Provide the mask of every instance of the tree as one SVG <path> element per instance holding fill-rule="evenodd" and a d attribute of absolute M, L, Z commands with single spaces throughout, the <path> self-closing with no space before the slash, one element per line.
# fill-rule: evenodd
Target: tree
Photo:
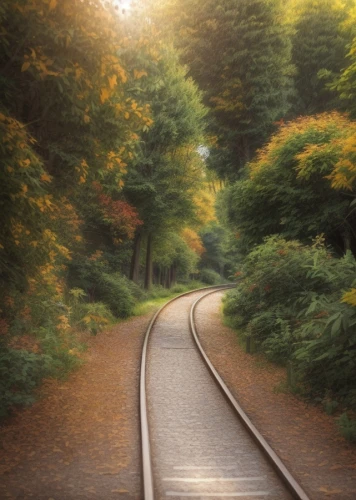
<path fill-rule="evenodd" d="M 147 245 L 145 272 L 145 285 L 148 289 L 152 282 L 152 246 L 160 234 L 167 234 L 167 228 L 181 230 L 194 215 L 193 191 L 202 176 L 202 161 L 197 149 L 200 142 L 203 128 L 203 119 L 206 113 L 201 101 L 200 94 L 192 80 L 186 77 L 186 70 L 178 64 L 177 57 L 172 49 L 160 49 L 160 60 L 150 71 L 151 77 L 145 80 L 145 92 L 152 112 L 153 124 L 151 128 L 143 133 L 139 151 L 135 161 L 135 167 L 130 170 L 125 178 L 124 192 L 129 202 L 136 207 L 143 224 L 136 233 L 131 269 L 131 278 L 137 281 L 139 276 L 138 265 L 141 244 L 143 237 Z M 143 90 L 137 89 L 138 94 Z"/>
<path fill-rule="evenodd" d="M 224 177 L 236 178 L 238 170 L 251 158 L 256 148 L 262 144 L 273 127 L 273 123 L 285 115 L 288 109 L 288 98 L 291 88 L 290 44 L 287 25 L 282 22 L 280 3 L 263 0 L 227 0 L 221 1 L 177 0 L 161 8 L 157 15 L 159 26 L 166 25 L 175 32 L 175 42 L 182 51 L 182 60 L 189 66 L 190 74 L 204 92 L 204 102 L 211 110 L 210 128 L 211 134 L 217 138 L 216 150 L 212 152 L 208 161 Z"/>
<path fill-rule="evenodd" d="M 261 243 L 264 237 L 273 234 L 279 234 L 288 239 L 296 239 L 307 240 L 321 233 L 325 233 L 328 241 L 341 253 L 351 247 L 355 251 L 356 234 L 355 217 L 351 204 L 354 197 L 351 191 L 345 193 L 345 183 L 355 179 L 355 172 L 350 159 L 354 158 L 355 123 L 350 121 L 346 116 L 334 112 L 313 117 L 300 118 L 284 125 L 280 129 L 258 153 L 255 160 L 248 165 L 244 178 L 227 189 L 225 196 L 226 214 L 231 226 L 238 234 L 242 248 L 247 252 L 253 244 Z M 347 182 L 347 175 L 351 176 Z"/>
<path fill-rule="evenodd" d="M 295 32 L 292 38 L 292 61 L 296 68 L 295 82 L 296 98 L 292 111 L 293 115 L 304 115 L 318 113 L 340 107 L 337 92 L 327 87 L 326 82 L 334 79 L 345 65 L 346 46 L 350 39 L 350 30 L 341 30 L 341 23 L 345 21 L 346 15 L 346 8 L 333 0 L 307 0 L 300 6 L 301 10 L 294 25 Z"/>
<path fill-rule="evenodd" d="M 346 58 L 347 62 L 344 66 L 340 74 L 330 86 L 331 89 L 338 92 L 340 98 L 346 105 L 348 110 L 354 119 L 356 116 L 356 101 L 355 97 L 356 79 L 356 33 L 355 29 L 356 13 L 356 9 L 351 9 L 347 20 L 345 23 L 345 28 L 351 31 L 353 38 L 347 47 L 348 50 Z"/>

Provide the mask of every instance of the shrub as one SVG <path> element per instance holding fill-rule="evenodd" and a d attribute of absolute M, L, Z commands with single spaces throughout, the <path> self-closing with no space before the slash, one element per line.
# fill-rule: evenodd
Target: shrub
<path fill-rule="evenodd" d="M 91 334 L 95 335 L 99 332 L 104 328 L 115 321 L 115 319 L 113 315 L 109 309 L 104 303 L 98 302 L 83 304 L 80 309 L 81 315 L 80 325 L 85 327 L 89 330 Z"/>
<path fill-rule="evenodd" d="M 134 297 L 132 293 L 127 279 L 117 273 L 111 274 L 104 273 L 99 277 L 96 288 L 97 298 L 107 304 L 114 316 L 117 317 L 125 318 L 132 314 L 135 303 Z"/>
<path fill-rule="evenodd" d="M 93 257 L 74 261 L 70 267 L 70 271 L 69 282 L 71 287 L 83 289 L 88 296 L 90 301 L 99 301 L 104 303 L 109 307 L 112 314 L 116 317 L 124 318 L 129 316 L 132 313 L 136 298 L 144 297 L 144 293 L 141 292 L 138 286 L 119 273 L 115 273 L 111 272 L 110 267 L 106 260 L 103 260 L 99 252 L 97 252 L 98 256 L 94 259 Z"/>
<path fill-rule="evenodd" d="M 37 386 L 43 377 L 49 374 L 49 366 L 50 358 L 45 355 L 31 353 L 25 350 L 18 350 L 2 346 L 0 349 L 0 417 L 7 416 L 14 405 L 26 405 L 31 404 L 34 400 L 32 393 L 34 388 Z"/>
<path fill-rule="evenodd" d="M 242 277 L 237 288 L 228 293 L 224 302 L 224 313 L 233 318 L 234 324 L 245 329 L 246 333 L 252 336 L 262 349 L 272 360 L 280 362 L 293 361 L 300 382 L 310 394 L 321 399 L 329 393 L 355 407 L 356 403 L 354 377 L 356 362 L 356 307 L 343 299 L 345 291 L 356 283 L 356 262 L 350 252 L 342 258 L 337 258 L 319 241 L 312 246 L 307 246 L 295 241 L 286 241 L 280 237 L 275 236 L 267 239 L 264 244 L 257 247 L 246 257 L 245 264 L 240 272 Z"/>
<path fill-rule="evenodd" d="M 222 279 L 220 275 L 215 271 L 211 269 L 205 268 L 200 271 L 200 275 L 199 277 L 201 282 L 204 283 L 208 285 L 216 285 L 221 283 Z"/>
<path fill-rule="evenodd" d="M 345 439 L 351 442 L 356 442 L 356 420 L 354 419 L 350 419 L 347 414 L 348 413 L 343 413 L 338 420 L 338 424 L 340 432 Z"/>

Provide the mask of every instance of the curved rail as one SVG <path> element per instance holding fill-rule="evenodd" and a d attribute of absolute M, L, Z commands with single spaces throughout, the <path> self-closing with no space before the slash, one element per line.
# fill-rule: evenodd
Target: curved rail
<path fill-rule="evenodd" d="M 140 377 L 140 411 L 141 431 L 142 453 L 143 485 L 144 483 L 144 500 L 154 500 L 154 492 L 153 475 L 149 434 L 147 407 L 146 388 L 146 364 L 148 343 L 150 334 L 154 324 L 162 310 L 174 301 L 184 296 L 200 291 L 211 289 L 218 291 L 225 288 L 233 288 L 235 285 L 222 285 L 218 286 L 212 286 L 186 292 L 175 297 L 163 305 L 155 314 L 151 320 L 146 331 L 143 347 L 141 362 Z"/>
<path fill-rule="evenodd" d="M 309 500 L 308 496 L 292 476 L 278 456 L 259 432 L 248 417 L 234 397 L 209 359 L 201 345 L 195 326 L 194 317 L 194 312 L 196 307 L 200 301 L 209 295 L 218 291 L 214 290 L 197 299 L 192 306 L 190 312 L 190 328 L 196 344 L 204 361 L 216 382 L 235 410 L 239 418 L 242 422 L 249 433 L 254 439 L 290 492 L 295 499 L 300 500 Z"/>

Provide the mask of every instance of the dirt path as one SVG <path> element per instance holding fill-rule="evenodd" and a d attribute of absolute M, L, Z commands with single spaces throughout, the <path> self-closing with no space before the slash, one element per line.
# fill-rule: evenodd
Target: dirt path
<path fill-rule="evenodd" d="M 336 500 L 356 500 L 356 447 L 350 445 L 338 435 L 333 417 L 327 415 L 318 408 L 307 404 L 291 394 L 277 391 L 286 381 L 285 370 L 267 362 L 262 357 L 247 355 L 237 342 L 236 333 L 229 328 L 222 326 L 220 312 L 222 292 L 201 301 L 196 316 L 198 332 L 204 348 L 217 369 L 246 412 L 309 495 L 312 500 L 324 500 L 332 498 Z"/>
<path fill-rule="evenodd" d="M 151 315 L 122 322 L 109 331 L 92 338 L 89 343 L 89 350 L 86 355 L 86 364 L 64 382 L 47 382 L 41 391 L 44 397 L 30 408 L 20 412 L 0 429 L 0 499 L 8 499 L 65 500 L 78 499 L 141 499 L 141 467 L 139 442 L 138 395 L 139 364 L 143 335 Z"/>

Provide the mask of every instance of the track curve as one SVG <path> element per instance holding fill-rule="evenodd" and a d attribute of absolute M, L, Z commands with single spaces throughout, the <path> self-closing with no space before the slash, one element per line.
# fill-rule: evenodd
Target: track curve
<path fill-rule="evenodd" d="M 180 498 L 186 497 L 215 498 L 227 497 L 258 498 L 285 500 L 293 498 L 308 500 L 307 496 L 248 419 L 232 396 L 201 347 L 194 322 L 194 310 L 202 299 L 221 290 L 227 286 L 199 290 L 183 294 L 164 305 L 153 317 L 146 333 L 141 364 L 140 401 L 144 495 L 145 500 L 151 500 L 169 497 Z M 246 428 L 263 451 L 265 457 L 246 433 Z M 282 485 L 280 477 L 287 487 L 289 492 Z M 212 384 L 211 373 L 217 383 Z M 271 469 L 271 462 L 279 477 Z"/>

